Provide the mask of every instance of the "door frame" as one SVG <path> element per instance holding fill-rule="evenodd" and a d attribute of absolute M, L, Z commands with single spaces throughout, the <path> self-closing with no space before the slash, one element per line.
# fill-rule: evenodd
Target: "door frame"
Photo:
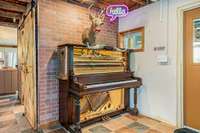
<path fill-rule="evenodd" d="M 194 1 L 189 4 L 187 4 L 183 6 L 177 8 L 177 27 L 178 25 L 177 34 L 177 45 L 178 43 L 177 52 L 177 124 L 178 128 L 181 128 L 186 127 L 194 130 L 198 132 L 200 132 L 199 130 L 195 129 L 192 128 L 184 125 L 184 98 L 183 100 L 184 92 L 184 82 L 183 84 L 184 78 L 184 62 L 183 64 L 184 58 L 184 36 L 183 32 L 184 28 L 184 12 L 187 11 L 200 7 L 200 5 L 199 1 Z"/>

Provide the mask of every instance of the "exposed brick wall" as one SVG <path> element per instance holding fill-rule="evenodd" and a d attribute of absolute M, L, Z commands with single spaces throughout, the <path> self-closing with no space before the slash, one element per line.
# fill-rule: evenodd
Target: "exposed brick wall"
<path fill-rule="evenodd" d="M 58 82 L 56 77 L 58 65 L 58 61 L 55 52 L 57 46 L 66 42 L 81 43 L 81 34 L 84 29 L 85 28 L 90 26 L 90 22 L 88 16 L 88 9 L 72 4 L 66 2 L 61 0 L 39 0 L 39 110 L 40 114 L 39 118 L 40 120 L 40 124 L 44 124 L 51 121 L 58 120 L 59 109 L 58 100 Z M 106 18 L 106 22 L 102 28 L 102 30 L 97 36 L 97 44 L 106 44 L 116 46 L 117 40 L 118 22 L 112 23 L 109 22 L 108 18 Z"/>

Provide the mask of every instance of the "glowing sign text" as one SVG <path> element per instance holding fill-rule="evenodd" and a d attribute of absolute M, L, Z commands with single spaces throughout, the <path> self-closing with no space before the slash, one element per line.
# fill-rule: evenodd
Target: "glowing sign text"
<path fill-rule="evenodd" d="M 110 20 L 111 21 L 113 21 L 117 18 L 121 17 L 125 17 L 128 13 L 128 7 L 125 5 L 111 5 L 107 7 L 106 14 L 107 16 L 111 17 Z"/>

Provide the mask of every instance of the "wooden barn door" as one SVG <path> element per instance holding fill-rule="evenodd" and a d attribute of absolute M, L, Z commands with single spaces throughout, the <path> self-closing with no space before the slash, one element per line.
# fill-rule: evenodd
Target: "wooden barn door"
<path fill-rule="evenodd" d="M 21 89 L 20 98 L 25 108 L 25 115 L 28 120 L 33 128 L 36 128 L 36 59 L 35 40 L 35 18 L 34 11 L 33 11 L 29 13 L 24 22 L 22 26 L 18 31 L 18 51 L 19 69 L 21 77 Z"/>
<path fill-rule="evenodd" d="M 186 126 L 194 128 L 200 130 L 200 8 L 198 8 L 185 12 L 184 15 L 184 65 L 184 123 Z"/>

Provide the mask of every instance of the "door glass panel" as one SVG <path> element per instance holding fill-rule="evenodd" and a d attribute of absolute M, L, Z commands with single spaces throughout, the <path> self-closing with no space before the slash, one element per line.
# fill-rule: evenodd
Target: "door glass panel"
<path fill-rule="evenodd" d="M 196 19 L 194 20 L 193 21 L 193 63 L 200 63 L 200 19 Z"/>

